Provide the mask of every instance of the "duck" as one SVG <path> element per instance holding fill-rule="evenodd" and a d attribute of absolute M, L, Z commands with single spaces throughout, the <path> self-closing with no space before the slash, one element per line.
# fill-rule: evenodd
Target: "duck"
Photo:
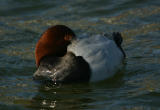
<path fill-rule="evenodd" d="M 33 75 L 34 80 L 42 82 L 61 83 L 66 83 L 89 82 L 94 82 L 104 80 L 114 75 L 122 63 L 126 56 L 126 55 L 121 45 L 122 45 L 123 39 L 120 33 L 115 31 L 112 35 L 112 39 L 109 39 L 107 35 L 98 35 L 90 36 L 86 34 L 80 35 L 82 36 L 77 37 L 73 30 L 68 27 L 69 26 L 61 25 L 55 25 L 53 26 L 48 28 L 42 35 L 36 44 L 35 51 L 35 60 L 37 69 L 35 73 Z"/>

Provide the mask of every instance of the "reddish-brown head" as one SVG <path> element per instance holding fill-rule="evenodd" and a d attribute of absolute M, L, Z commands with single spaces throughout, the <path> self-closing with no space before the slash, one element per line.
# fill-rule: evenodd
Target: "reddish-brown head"
<path fill-rule="evenodd" d="M 71 40 L 75 38 L 75 35 L 73 31 L 69 28 L 63 25 L 55 25 L 55 26 L 48 28 L 43 34 L 39 40 L 36 45 L 35 54 L 37 68 L 39 66 L 40 62 L 43 57 L 51 55 L 56 56 L 63 56 L 65 55 L 67 51 L 67 47 L 71 42 Z"/>

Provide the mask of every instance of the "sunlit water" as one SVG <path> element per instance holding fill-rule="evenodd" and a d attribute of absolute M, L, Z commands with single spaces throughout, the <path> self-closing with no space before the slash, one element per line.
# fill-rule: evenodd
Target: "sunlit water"
<path fill-rule="evenodd" d="M 60 0 L 59 1 L 51 0 L 1 0 L 0 7 L 0 110 L 18 110 L 30 110 L 34 109 L 45 110 L 51 109 L 62 110 L 137 110 L 156 110 L 160 108 L 160 6 L 160 0 L 87 0 L 74 0 L 76 1 L 68 0 L 64 1 Z M 124 40 L 123 46 L 125 51 L 126 51 L 127 57 L 125 61 L 125 66 L 114 77 L 107 80 L 95 83 L 89 83 L 50 86 L 46 86 L 35 83 L 32 79 L 32 75 L 36 69 L 34 58 L 34 52 L 35 44 L 44 30 L 55 24 L 65 24 L 74 30 L 79 37 L 82 33 L 93 34 L 99 34 L 110 33 L 117 31 L 122 33 Z"/>

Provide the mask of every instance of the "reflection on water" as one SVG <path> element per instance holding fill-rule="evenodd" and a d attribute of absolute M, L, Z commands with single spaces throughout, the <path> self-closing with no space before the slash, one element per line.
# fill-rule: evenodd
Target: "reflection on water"
<path fill-rule="evenodd" d="M 104 81 L 97 83 L 92 84 L 86 83 L 79 84 L 65 85 L 60 85 L 62 84 L 56 85 L 39 85 L 38 87 L 38 91 L 35 96 L 28 100 L 29 99 L 19 98 L 13 100 L 14 104 L 22 105 L 28 108 L 37 109 L 69 109 L 73 110 L 82 109 L 95 109 L 98 107 L 97 106 L 101 108 L 101 106 L 111 106 L 109 105 L 112 101 L 113 104 L 112 97 L 117 98 L 122 96 L 119 94 L 117 94 L 117 91 L 123 84 L 124 83 L 122 79 L 123 75 L 120 70 L 119 72 L 120 73 L 112 78 L 111 78 L 106 81 Z M 103 96 L 103 94 L 106 94 L 106 97 Z M 98 104 L 98 103 L 101 105 L 94 105 L 97 103 Z M 103 102 L 101 103 L 98 102 L 101 101 Z M 111 85 L 112 83 L 112 87 Z"/>
<path fill-rule="evenodd" d="M 41 109 L 45 110 L 52 109 L 90 109 L 95 110 L 99 109 L 114 110 L 152 110 L 159 108 L 160 90 L 159 80 L 160 78 L 160 48 L 159 44 L 160 40 L 159 38 L 160 34 L 160 21 L 159 17 L 160 13 L 159 1 L 144 0 L 138 1 L 140 0 L 102 0 L 100 1 L 96 0 L 88 1 L 84 0 L 70 1 L 72 0 L 64 1 L 53 1 L 49 0 L 45 1 L 39 0 L 2 0 L 0 4 L 0 109 L 19 109 L 23 110 L 27 109 Z M 117 73 L 118 75 L 110 79 L 101 82 L 88 84 L 76 84 L 55 86 L 51 87 L 45 86 L 35 83 L 32 79 L 32 75 L 36 69 L 34 58 L 34 50 L 35 44 L 45 29 L 56 24 L 63 24 L 72 28 L 76 33 L 79 36 L 84 33 L 95 34 L 102 34 L 107 33 L 109 34 L 115 31 L 121 32 L 124 38 L 124 48 L 127 54 L 126 65 L 122 70 Z"/>
<path fill-rule="evenodd" d="M 39 87 L 38 94 L 37 94 L 30 100 L 19 99 L 14 101 L 15 104 L 22 104 L 28 108 L 48 109 L 54 109 L 52 108 L 59 109 L 81 109 L 84 107 L 82 106 L 89 108 L 87 105 L 89 103 L 94 102 L 94 96 L 93 99 L 89 98 L 86 97 L 89 92 L 91 92 L 91 89 L 88 85 L 86 89 L 86 84 L 82 84 L 82 85 L 71 86 L 71 85 L 62 86 L 56 87 L 58 86 L 49 87 L 45 86 Z M 77 88 L 81 88 L 82 90 L 77 89 Z M 78 96 L 80 95 L 81 97 Z"/>

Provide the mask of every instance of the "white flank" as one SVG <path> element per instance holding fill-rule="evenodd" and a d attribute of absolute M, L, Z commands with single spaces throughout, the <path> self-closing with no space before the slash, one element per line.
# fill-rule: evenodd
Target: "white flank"
<path fill-rule="evenodd" d="M 104 36 L 99 35 L 91 36 L 83 35 L 82 37 L 78 38 L 68 47 L 68 51 L 70 51 L 76 54 L 76 56 L 81 56 L 89 63 L 92 73 L 90 81 L 97 81 L 106 79 L 114 75 L 116 71 L 121 63 L 123 58 L 123 54 L 122 53 L 113 40 L 111 40 Z"/>

